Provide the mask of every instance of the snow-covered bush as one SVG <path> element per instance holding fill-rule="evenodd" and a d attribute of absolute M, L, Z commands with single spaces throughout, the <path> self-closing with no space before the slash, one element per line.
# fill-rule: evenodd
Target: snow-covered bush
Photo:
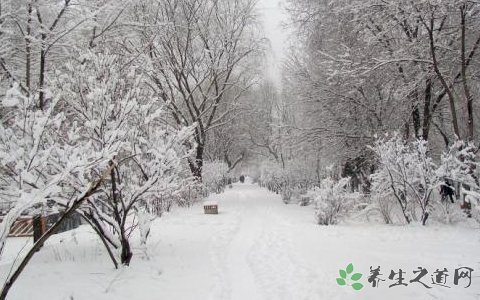
<path fill-rule="evenodd" d="M 202 177 L 203 182 L 208 191 L 208 192 L 219 193 L 223 192 L 225 188 L 228 183 L 229 174 L 229 170 L 228 165 L 224 162 L 216 160 L 218 161 L 208 161 L 204 162 Z"/>
<path fill-rule="evenodd" d="M 59 98 L 55 97 L 47 103 L 45 110 L 37 109 L 32 97 L 24 96 L 14 85 L 1 100 L 2 109 L 9 110 L 9 116 L 0 125 L 0 191 L 0 202 L 9 201 L 12 206 L 0 225 L 0 255 L 3 249 L 4 243 L 12 225 L 23 212 L 34 207 L 46 207 L 47 201 L 54 202 L 61 206 L 64 211 L 68 211 L 86 199 L 86 195 L 95 192 L 99 187 L 94 183 L 104 179 L 102 173 L 108 168 L 108 164 L 114 164 L 113 159 L 120 147 L 120 141 L 111 139 L 100 145 L 92 141 L 84 142 L 78 134 L 78 125 L 66 122 L 65 114 L 58 112 Z"/>
<path fill-rule="evenodd" d="M 440 199 L 434 196 L 434 191 L 438 190 L 447 180 L 464 184 L 476 190 L 477 186 L 471 170 L 475 160 L 472 156 L 472 146 L 459 142 L 455 143 L 442 155 L 441 160 L 437 165 L 429 155 L 427 141 L 417 140 L 407 144 L 397 133 L 392 138 L 381 138 L 377 140 L 372 148 L 378 158 L 378 170 L 371 175 L 372 185 L 372 194 L 380 201 L 393 197 L 396 201 L 405 221 L 409 223 L 417 220 L 425 224 L 433 208 Z"/>
<path fill-rule="evenodd" d="M 190 155 L 186 152 L 185 143 L 191 143 L 192 128 L 175 129 L 165 124 L 161 100 L 157 98 L 152 90 L 147 88 L 144 80 L 137 67 L 120 55 L 109 53 L 106 49 L 102 54 L 98 48 L 96 53 L 88 52 L 82 55 L 81 63 L 74 61 L 68 63 L 66 72 L 59 77 L 57 88 L 65 99 L 70 121 L 79 125 L 77 134 L 83 137 L 86 143 L 91 141 L 103 144 L 115 139 L 121 141 L 121 148 L 116 157 L 117 164 L 108 175 L 109 181 L 104 183 L 101 188 L 102 192 L 90 197 L 88 203 L 80 210 L 98 234 L 102 236 L 115 264 L 119 261 L 125 265 L 129 265 L 132 255 L 130 237 L 134 229 L 139 226 L 143 245 L 148 235 L 150 220 L 154 215 L 146 216 L 158 203 L 169 206 L 165 199 L 172 199 L 183 183 L 180 173 L 184 167 L 184 159 Z"/>
<path fill-rule="evenodd" d="M 388 197 L 392 195 L 396 198 L 406 222 L 409 223 L 416 217 L 414 209 L 417 200 L 423 211 L 422 217 L 426 221 L 431 191 L 438 184 L 435 182 L 431 183 L 434 178 L 434 166 L 432 160 L 426 156 L 426 143 L 423 141 L 416 141 L 415 145 L 406 144 L 402 138 L 398 135 L 394 135 L 392 139 L 378 139 L 375 143 L 373 149 L 379 161 L 379 169 L 371 176 L 372 182 L 372 193 L 376 195 L 379 199 Z"/>
<path fill-rule="evenodd" d="M 176 205 L 185 207 L 189 206 L 198 200 L 197 191 L 197 185 L 193 177 L 189 176 L 185 177 L 180 176 L 174 181 L 160 190 L 158 190 L 155 198 L 147 207 L 147 211 L 153 215 L 160 217 L 166 212 L 170 212 L 172 208 Z"/>
<path fill-rule="evenodd" d="M 302 197 L 307 193 L 307 191 L 313 187 L 316 181 L 315 176 L 311 171 L 312 168 L 305 161 L 294 159 L 289 161 L 288 161 L 283 165 L 271 162 L 263 164 L 259 177 L 257 180 L 261 186 L 266 188 L 271 191 L 281 195 L 282 199 L 286 204 L 294 202 L 301 202 Z"/>
<path fill-rule="evenodd" d="M 473 143 L 469 143 L 459 140 L 453 144 L 442 154 L 440 164 L 437 171 L 437 175 L 446 179 L 448 179 L 454 182 L 460 183 L 473 189 L 479 189 L 479 184 L 478 177 L 480 169 L 480 165 L 476 154 L 477 148 Z"/>
<path fill-rule="evenodd" d="M 322 181 L 320 186 L 312 190 L 312 192 L 315 196 L 314 202 L 315 204 L 315 214 L 318 225 L 328 225 L 337 224 L 343 216 L 344 217 L 353 210 L 356 204 L 361 197 L 361 194 L 356 192 L 353 193 L 349 191 L 350 178 L 342 178 L 337 182 L 331 178 L 327 178 Z"/>
<path fill-rule="evenodd" d="M 449 201 L 435 201 L 433 205 L 431 214 L 434 219 L 441 223 L 446 224 L 454 224 L 464 220 L 467 216 L 458 203 L 452 203 L 448 200 Z"/>
<path fill-rule="evenodd" d="M 367 219 L 369 222 L 373 215 L 378 217 L 379 216 L 381 220 L 386 224 L 391 224 L 395 223 L 395 214 L 394 214 L 396 206 L 396 202 L 394 198 L 390 196 L 388 196 L 377 194 L 371 194 L 371 203 L 365 209 L 365 214 L 367 217 Z"/>
<path fill-rule="evenodd" d="M 290 203 L 292 198 L 294 194 L 294 191 L 288 186 L 284 186 L 281 191 L 281 193 L 282 201 L 286 204 Z"/>
<path fill-rule="evenodd" d="M 317 187 L 314 187 L 314 188 L 307 190 L 304 194 L 300 195 L 300 200 L 299 205 L 302 206 L 307 206 L 313 204 L 315 199 L 317 196 Z"/>
<path fill-rule="evenodd" d="M 311 162 L 299 159 L 295 159 L 286 163 L 285 172 L 285 177 L 287 177 L 289 185 L 294 189 L 298 191 L 303 194 L 309 189 L 313 187 L 316 182 L 316 174 L 314 174 L 313 169 Z"/>
<path fill-rule="evenodd" d="M 300 194 L 295 191 L 295 179 L 290 172 L 291 170 L 282 167 L 276 164 L 268 164 L 263 166 L 262 172 L 259 180 L 262 187 L 266 187 L 270 191 L 277 193 L 275 194 L 280 194 L 284 203 L 289 204 L 294 194 Z"/>
<path fill-rule="evenodd" d="M 280 193 L 287 183 L 287 179 L 285 175 L 285 171 L 279 166 L 275 164 L 269 164 L 263 166 L 259 180 L 260 185 L 266 188 L 270 191 L 277 193 Z"/>
<path fill-rule="evenodd" d="M 0 192 L 0 202 L 9 201 L 11 205 L 7 214 L 0 225 L 0 256 L 4 247 L 6 239 L 13 224 L 22 213 L 29 210 L 31 214 L 41 214 L 47 203 L 53 203 L 62 209 L 62 215 L 28 250 L 26 255 L 22 257 L 20 263 L 14 266 L 5 281 L 2 288 L 0 298 L 4 299 L 15 282 L 34 255 L 48 238 L 83 204 L 93 195 L 98 192 L 110 172 L 117 164 L 115 157 L 120 150 L 121 142 L 117 139 L 109 139 L 100 144 L 96 141 L 85 141 L 79 134 L 79 124 L 70 123 L 61 109 L 62 104 L 58 97 L 49 98 L 41 110 L 36 106 L 35 97 L 24 95 L 15 85 L 1 100 L 1 111 L 8 111 L 8 117 L 2 119 L 0 126 Z M 117 131 L 125 130 L 125 126 L 118 124 Z"/>
<path fill-rule="evenodd" d="M 472 216 L 478 221 L 480 221 L 479 213 L 480 211 L 480 185 L 479 181 L 480 171 L 480 166 L 479 159 L 477 155 L 478 148 L 472 143 L 467 143 L 463 141 L 456 141 L 448 150 L 442 154 L 441 161 L 441 165 L 438 170 L 438 175 L 446 178 L 453 182 L 457 183 L 460 188 L 458 192 L 463 198 L 463 205 L 471 207 L 463 212 L 468 216 Z M 447 221 L 453 220 L 451 216 L 445 216 L 450 217 Z"/>
<path fill-rule="evenodd" d="M 202 195 L 203 188 L 202 184 L 193 178 L 187 175 L 183 176 L 184 184 L 181 184 L 182 188 L 176 192 L 177 197 L 176 204 L 181 207 L 189 207 L 203 198 L 203 193 Z M 186 172 L 190 172 L 187 169 Z"/>

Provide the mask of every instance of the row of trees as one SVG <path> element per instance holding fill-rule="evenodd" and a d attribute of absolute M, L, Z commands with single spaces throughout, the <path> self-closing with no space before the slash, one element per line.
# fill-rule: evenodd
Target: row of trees
<path fill-rule="evenodd" d="M 362 221 L 373 221 L 389 224 L 407 224 L 418 222 L 425 225 L 429 219 L 444 223 L 454 223 L 473 216 L 476 220 L 480 220 L 480 198 L 479 167 L 476 145 L 458 140 L 442 153 L 441 158 L 437 160 L 432 157 L 428 142 L 421 140 L 406 141 L 399 133 L 377 139 L 368 149 L 374 158 L 375 169 L 369 177 L 371 186 L 368 192 L 358 192 L 351 177 L 342 177 L 333 166 L 329 167 L 319 182 L 309 182 L 305 173 L 299 175 L 298 168 L 288 166 L 282 169 L 271 165 L 264 169 L 258 179 L 261 185 L 277 193 L 281 193 L 285 203 L 296 202 L 301 205 L 313 204 L 317 223 L 323 225 L 336 224 L 347 218 L 353 218 Z"/>
<path fill-rule="evenodd" d="M 314 188 L 310 194 L 315 205 L 317 219 L 319 223 L 324 225 L 335 224 L 347 216 L 359 216 L 364 217 L 368 220 L 374 218 L 389 224 L 396 223 L 409 224 L 415 221 L 425 225 L 431 214 L 436 221 L 447 223 L 452 223 L 464 219 L 468 216 L 473 216 L 480 221 L 480 188 L 477 169 L 479 165 L 475 153 L 475 145 L 458 141 L 443 152 L 441 159 L 437 162 L 430 156 L 427 142 L 423 140 L 417 140 L 407 143 L 398 133 L 390 137 L 379 138 L 370 148 L 375 156 L 378 167 L 370 177 L 372 184 L 371 193 L 363 194 L 351 191 L 351 178 L 345 177 L 335 180 L 330 177 L 325 178 L 319 187 Z M 454 205 L 455 201 L 462 203 L 464 211 L 460 210 L 461 206 Z M 460 192 L 466 198 L 458 199 Z"/>
<path fill-rule="evenodd" d="M 323 116 L 320 124 L 312 124 L 322 137 L 348 140 L 371 138 L 377 132 L 391 128 L 402 128 L 406 138 L 411 136 L 426 140 L 438 138 L 446 144 L 451 144 L 457 138 L 472 141 L 475 137 L 475 100 L 478 87 L 477 61 L 480 38 L 478 18 L 479 4 L 473 1 L 358 1 L 348 0 L 332 3 L 303 0 L 292 2 L 290 6 L 292 19 L 297 25 L 304 45 L 303 49 L 293 52 L 287 65 L 288 75 L 287 82 L 307 92 L 301 94 L 301 99 L 316 100 L 315 107 L 323 106 L 328 113 Z M 331 132 L 338 127 L 349 132 Z"/>
<path fill-rule="evenodd" d="M 295 33 L 289 53 L 284 65 L 283 93 L 277 97 L 277 119 L 270 122 L 283 141 L 280 157 L 284 157 L 279 166 L 293 165 L 306 160 L 310 166 L 309 173 L 315 174 L 333 163 L 339 175 L 351 177 L 354 188 L 369 189 L 370 182 L 369 175 L 375 170 L 375 157 L 367 146 L 374 144 L 376 136 L 399 130 L 404 140 L 421 139 L 428 142 L 433 159 L 439 161 L 442 151 L 458 140 L 471 141 L 478 145 L 479 80 L 480 32 L 479 3 L 475 1 L 360 1 L 352 0 L 334 1 L 320 1 L 303 0 L 289 2 L 287 7 Z"/>
<path fill-rule="evenodd" d="M 348 210 L 357 205 L 365 207 L 370 201 L 380 201 L 377 208 L 384 211 L 392 207 L 400 209 L 401 220 L 392 220 L 385 216 L 385 222 L 426 222 L 431 204 L 439 199 L 438 191 L 445 181 L 450 181 L 458 195 L 474 197 L 478 188 L 478 167 L 479 108 L 480 4 L 476 1 L 402 1 L 358 0 L 324 1 L 301 0 L 288 2 L 287 8 L 295 34 L 284 65 L 282 93 L 276 94 L 269 113 L 262 118 L 271 131 L 263 134 L 263 153 L 271 159 L 258 177 L 262 184 L 282 194 L 284 199 L 295 193 L 324 187 L 323 195 L 334 189 L 339 194 L 354 190 L 370 197 L 349 201 Z M 458 158 L 458 169 L 472 176 L 471 180 L 464 180 L 467 175 L 439 173 L 445 167 L 447 154 L 457 151 L 465 153 Z M 384 141 L 382 150 L 377 137 L 398 132 L 394 141 Z M 392 167 L 400 161 L 409 161 L 407 170 L 403 167 Z M 312 198 L 323 199 L 321 195 L 313 193 Z M 350 178 L 348 185 L 340 178 Z M 345 212 L 340 206 L 334 211 Z M 420 180 L 417 174 L 425 171 Z M 383 184 L 379 183 L 378 178 L 384 178 Z M 298 174 L 299 165 L 303 173 Z"/>
<path fill-rule="evenodd" d="M 145 247 L 152 220 L 174 201 L 186 205 L 185 197 L 201 183 L 205 148 L 214 130 L 219 131 L 237 112 L 236 104 L 251 83 L 252 77 L 248 67 L 259 47 L 254 29 L 254 6 L 251 0 L 168 0 L 164 1 L 142 0 L 129 1 L 45 0 L 0 0 L 0 201 L 10 203 L 12 207 L 0 225 L 0 255 L 4 248 L 7 236 L 15 220 L 23 213 L 40 214 L 50 209 L 63 211 L 61 219 L 41 237 L 8 277 L 0 295 L 4 300 L 10 288 L 34 254 L 63 221 L 74 213 L 79 213 L 99 236 L 114 265 L 129 265 L 132 259 L 131 236 L 138 230 L 141 244 Z M 241 152 L 239 157 L 224 155 L 229 170 L 234 168 L 242 158 Z"/>

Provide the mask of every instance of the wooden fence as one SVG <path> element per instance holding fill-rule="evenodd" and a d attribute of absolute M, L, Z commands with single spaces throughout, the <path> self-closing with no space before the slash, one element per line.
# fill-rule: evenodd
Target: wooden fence
<path fill-rule="evenodd" d="M 22 216 L 17 219 L 10 230 L 9 237 L 34 237 L 34 241 L 41 236 L 48 228 L 52 227 L 55 222 L 61 217 L 61 213 L 56 213 L 45 216 Z M 81 216 L 75 213 L 72 217 L 68 218 L 57 231 L 56 233 L 59 233 L 71 230 L 76 228 L 82 224 Z M 0 224 L 3 220 L 0 215 Z"/>

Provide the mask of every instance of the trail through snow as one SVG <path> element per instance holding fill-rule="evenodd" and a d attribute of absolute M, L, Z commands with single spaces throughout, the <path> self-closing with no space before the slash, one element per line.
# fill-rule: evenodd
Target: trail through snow
<path fill-rule="evenodd" d="M 223 200 L 220 218 L 222 225 L 212 239 L 212 260 L 217 263 L 218 279 L 215 292 L 211 294 L 211 299 L 309 299 L 309 292 L 313 298 L 312 292 L 318 284 L 314 281 L 317 276 L 313 270 L 309 270 L 305 262 L 293 251 L 291 238 L 288 231 L 289 223 L 288 218 L 282 212 L 285 206 L 278 201 L 278 197 L 253 185 L 237 185 L 235 190 L 226 194 L 230 197 Z M 235 217 L 225 218 L 229 212 Z"/>
<path fill-rule="evenodd" d="M 11 292 L 10 299 L 26 300 L 87 299 L 130 300 L 134 299 L 203 300 L 244 300 L 377 299 L 480 299 L 480 242 L 478 229 L 464 226 L 392 226 L 368 224 L 347 224 L 335 226 L 317 226 L 314 221 L 312 208 L 284 204 L 278 196 L 252 184 L 236 184 L 221 195 L 212 195 L 209 199 L 219 203 L 219 215 L 204 215 L 201 203 L 187 209 L 178 209 L 154 222 L 149 240 L 148 257 L 142 257 L 142 249 L 137 249 L 130 267 L 114 270 L 102 248 L 101 244 L 88 226 L 83 226 L 75 231 L 54 236 L 34 258 Z M 407 287 L 388 288 L 387 282 L 381 282 L 379 288 L 372 288 L 364 277 L 361 281 L 367 286 L 360 292 L 335 284 L 339 268 L 345 268 L 348 263 L 354 263 L 356 271 L 362 271 L 366 278 L 370 266 L 381 266 L 384 278 L 393 269 L 404 269 L 408 278 L 419 265 L 432 271 L 446 266 L 451 272 L 460 265 L 475 268 L 471 288 L 458 287 L 425 289 L 421 286 L 412 284 Z M 0 261 L 0 279 L 4 277 L 17 252 L 14 247 L 23 247 L 26 241 L 13 239 L 8 242 L 5 254 Z"/>

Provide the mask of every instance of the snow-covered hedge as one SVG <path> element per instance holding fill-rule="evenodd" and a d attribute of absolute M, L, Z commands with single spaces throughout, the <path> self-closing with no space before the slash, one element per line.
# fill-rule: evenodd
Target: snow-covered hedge
<path fill-rule="evenodd" d="M 282 196 L 282 200 L 286 203 L 301 201 L 302 196 L 306 194 L 309 189 L 313 188 L 314 184 L 312 175 L 305 171 L 307 170 L 305 166 L 294 161 L 290 162 L 284 167 L 277 164 L 265 164 L 262 169 L 261 174 L 257 181 L 259 182 L 260 186 L 265 187 L 269 190 Z"/>
<path fill-rule="evenodd" d="M 202 176 L 203 182 L 208 191 L 208 192 L 219 193 L 223 192 L 228 183 L 229 175 L 229 170 L 228 165 L 224 162 L 216 160 L 217 161 L 207 161 L 204 163 Z"/>
<path fill-rule="evenodd" d="M 378 170 L 371 175 L 372 185 L 372 196 L 380 202 L 378 206 L 384 208 L 390 206 L 381 201 L 390 201 L 394 199 L 406 223 L 417 221 L 425 224 L 431 212 L 439 205 L 444 205 L 440 198 L 435 196 L 437 192 L 447 181 L 467 186 L 473 191 L 478 190 L 478 184 L 474 175 L 478 169 L 476 161 L 474 146 L 460 141 L 452 145 L 448 150 L 443 153 L 439 162 L 435 162 L 429 153 L 427 142 L 422 140 L 418 140 L 408 143 L 403 140 L 399 135 L 395 134 L 390 138 L 381 138 L 377 140 L 372 148 L 378 160 Z M 384 215 L 386 220 L 390 219 L 389 215 Z"/>
<path fill-rule="evenodd" d="M 276 193 L 280 193 L 283 188 L 287 185 L 288 179 L 285 173 L 285 170 L 279 166 L 275 165 L 269 165 L 263 167 L 259 181 L 260 185 L 267 188 L 269 190 Z"/>
<path fill-rule="evenodd" d="M 315 195 L 314 204 L 315 202 L 315 214 L 318 225 L 328 225 L 337 224 L 341 218 L 346 216 L 350 212 L 352 211 L 358 201 L 361 199 L 362 195 L 356 192 L 350 192 L 349 188 L 350 178 L 343 178 L 338 181 L 335 181 L 331 178 L 326 178 L 321 183 L 320 187 L 314 189 L 309 193 Z"/>

